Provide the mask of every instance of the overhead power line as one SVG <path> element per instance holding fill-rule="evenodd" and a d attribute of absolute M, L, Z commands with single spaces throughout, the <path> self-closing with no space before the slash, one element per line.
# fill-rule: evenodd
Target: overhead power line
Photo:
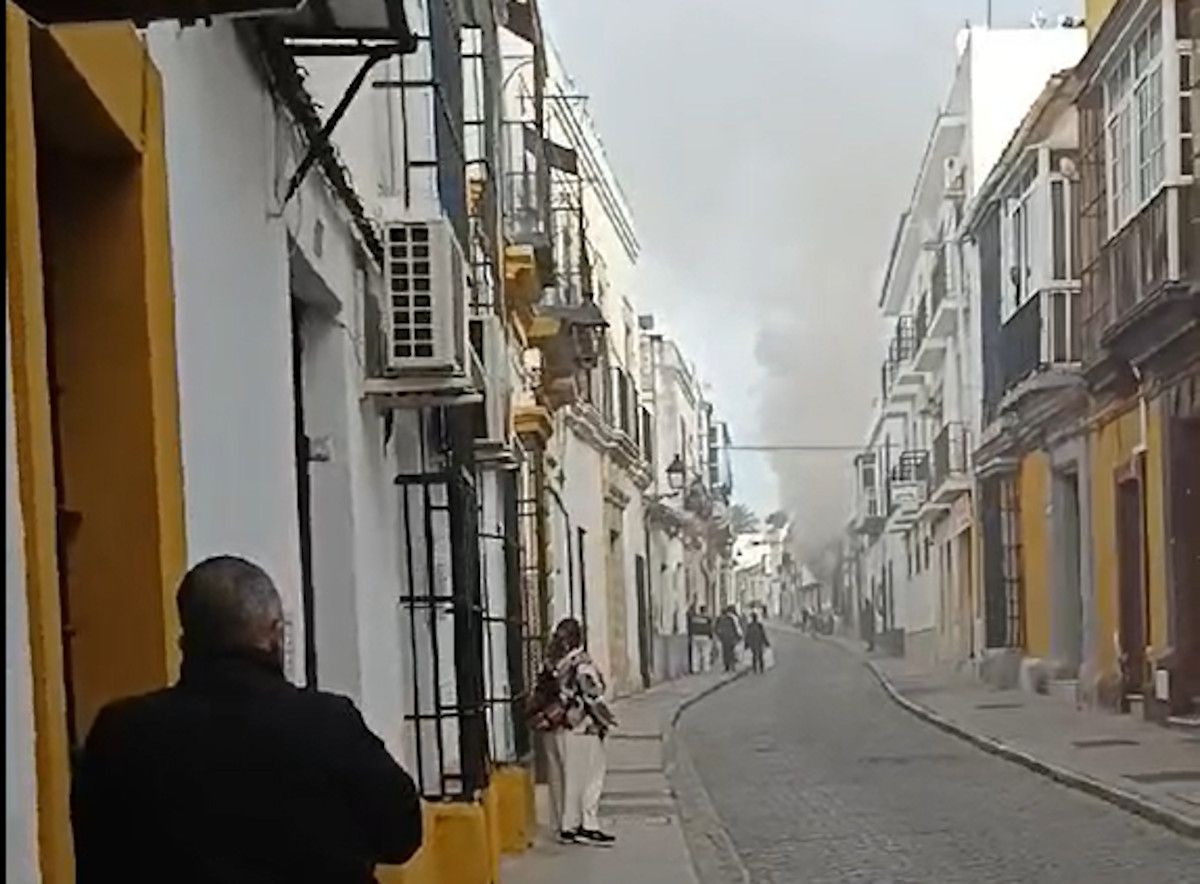
<path fill-rule="evenodd" d="M 724 446 L 725 450 L 734 451 L 763 452 L 786 452 L 809 453 L 825 452 L 838 453 L 856 453 L 863 450 L 863 444 L 853 445 L 827 444 L 815 443 L 779 443 L 743 444 L 732 444 Z"/>

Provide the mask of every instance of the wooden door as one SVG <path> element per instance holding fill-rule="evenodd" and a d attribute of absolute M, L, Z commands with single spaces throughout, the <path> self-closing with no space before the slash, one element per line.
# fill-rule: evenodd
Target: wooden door
<path fill-rule="evenodd" d="M 1169 522 L 1169 545 L 1171 560 L 1174 610 L 1172 642 L 1180 653 L 1176 670 L 1180 685 L 1172 690 L 1172 712 L 1181 714 L 1198 711 L 1200 704 L 1200 454 L 1200 418 L 1175 419 L 1170 428 L 1171 448 Z"/>
<path fill-rule="evenodd" d="M 1119 635 L 1125 693 L 1142 693 L 1146 642 L 1143 527 L 1141 482 L 1135 477 L 1118 479 L 1116 509 L 1118 566 L 1119 620 Z"/>

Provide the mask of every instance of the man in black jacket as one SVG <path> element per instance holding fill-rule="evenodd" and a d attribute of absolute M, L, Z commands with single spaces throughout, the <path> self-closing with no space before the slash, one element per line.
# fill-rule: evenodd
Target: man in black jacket
<path fill-rule="evenodd" d="M 181 884 L 370 883 L 376 863 L 403 863 L 416 852 L 422 841 L 421 806 L 414 783 L 369 729 L 350 699 L 295 687 L 285 679 L 283 665 L 283 615 L 279 595 L 267 574 L 246 560 L 220 556 L 195 566 L 183 580 L 176 598 L 182 627 L 183 661 L 179 683 L 162 691 L 113 703 L 100 711 L 83 750 L 73 788 L 72 808 L 79 882 L 177 882 Z"/>

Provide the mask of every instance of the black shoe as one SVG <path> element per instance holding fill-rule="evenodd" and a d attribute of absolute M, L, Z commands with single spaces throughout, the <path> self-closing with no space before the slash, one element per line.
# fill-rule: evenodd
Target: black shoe
<path fill-rule="evenodd" d="M 563 830 L 558 833 L 558 839 L 560 843 L 567 844 L 577 844 L 580 840 L 576 831 Z"/>
<path fill-rule="evenodd" d="M 599 830 L 591 830 L 580 828 L 575 834 L 577 838 L 578 842 L 607 847 L 611 846 L 616 842 L 616 837 Z"/>

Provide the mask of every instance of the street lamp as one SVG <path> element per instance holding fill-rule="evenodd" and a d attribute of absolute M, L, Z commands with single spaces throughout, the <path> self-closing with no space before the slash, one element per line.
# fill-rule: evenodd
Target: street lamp
<path fill-rule="evenodd" d="M 601 311 L 591 298 L 585 298 L 583 302 L 574 310 L 570 320 L 570 332 L 575 345 L 576 361 L 581 369 L 589 370 L 597 367 L 602 346 L 603 337 L 608 325 Z"/>
<path fill-rule="evenodd" d="M 667 485 L 671 489 L 669 493 L 645 496 L 646 501 L 652 503 L 658 503 L 677 496 L 683 491 L 686 477 L 686 471 L 680 455 L 676 454 L 666 469 Z"/>
<path fill-rule="evenodd" d="M 685 482 L 685 467 L 679 454 L 676 454 L 666 471 L 668 486 L 673 492 L 677 493 L 683 490 Z"/>

